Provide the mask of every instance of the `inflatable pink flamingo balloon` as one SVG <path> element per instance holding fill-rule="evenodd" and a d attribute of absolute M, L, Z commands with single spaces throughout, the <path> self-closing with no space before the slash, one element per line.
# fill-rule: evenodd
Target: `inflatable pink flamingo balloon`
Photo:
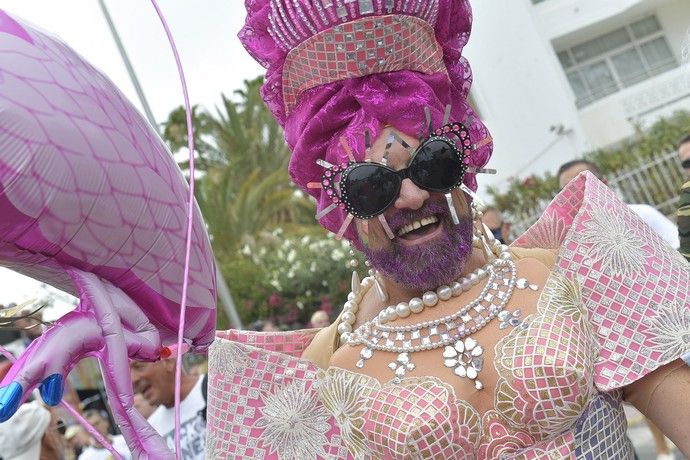
<path fill-rule="evenodd" d="M 98 358 L 112 410 L 135 458 L 174 458 L 164 442 L 133 407 L 132 385 L 129 372 L 129 359 L 152 361 L 160 359 L 162 347 L 176 343 L 183 282 L 188 185 L 162 140 L 112 82 L 59 40 L 0 11 L 0 265 L 77 295 L 80 305 L 59 320 L 26 350 L 0 384 L 0 421 L 8 420 L 36 386 L 45 402 L 54 406 L 61 401 L 66 375 L 79 360 L 89 355 Z M 213 341 L 215 326 L 215 271 L 209 240 L 200 213 L 195 207 L 184 339 L 192 349 L 203 350 Z"/>

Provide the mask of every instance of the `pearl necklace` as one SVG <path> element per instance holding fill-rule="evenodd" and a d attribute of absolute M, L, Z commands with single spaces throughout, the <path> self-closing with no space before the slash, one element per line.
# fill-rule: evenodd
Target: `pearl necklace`
<path fill-rule="evenodd" d="M 395 374 L 394 382 L 399 382 L 406 372 L 414 369 L 415 365 L 410 358 L 409 353 L 446 347 L 443 353 L 445 367 L 451 368 L 457 376 L 472 379 L 477 389 L 483 389 L 483 384 L 476 378 L 483 365 L 483 348 L 470 335 L 485 327 L 492 319 L 500 314 L 509 300 L 516 285 L 522 290 L 526 280 L 516 280 L 516 268 L 507 246 L 495 242 L 494 247 L 499 257 L 448 286 L 441 286 L 434 291 L 426 291 L 422 297 L 387 307 L 375 318 L 352 331 L 361 299 L 375 281 L 371 278 L 365 278 L 349 296 L 345 305 L 338 330 L 341 335 L 341 343 L 352 345 L 365 345 L 355 366 L 362 368 L 376 350 L 398 353 L 397 360 L 388 366 Z M 447 300 L 468 290 L 488 275 L 488 280 L 478 297 L 454 313 L 435 320 L 404 326 L 389 326 L 385 324 L 408 316 L 412 313 L 419 313 L 426 307 L 434 307 L 441 300 Z"/>
<path fill-rule="evenodd" d="M 379 323 L 383 324 L 399 318 L 406 318 L 412 313 L 420 313 L 426 307 L 435 307 L 439 301 L 444 301 L 468 291 L 488 275 L 487 268 L 497 261 L 493 261 L 475 270 L 471 273 L 458 279 L 450 285 L 442 285 L 434 291 L 426 291 L 421 298 L 416 297 L 407 302 L 401 302 L 396 305 L 391 305 L 381 311 L 378 316 Z M 360 284 L 353 281 L 352 290 L 348 295 L 348 300 L 343 307 L 341 317 L 341 322 L 337 328 L 340 335 L 340 343 L 347 343 L 352 336 L 353 327 L 356 321 L 356 314 L 359 308 L 359 303 L 366 293 L 376 282 L 373 277 L 365 277 Z M 501 244 L 498 240 L 494 240 L 494 246 L 499 253 L 498 260 L 504 260 L 511 259 L 510 251 L 507 245 Z"/>

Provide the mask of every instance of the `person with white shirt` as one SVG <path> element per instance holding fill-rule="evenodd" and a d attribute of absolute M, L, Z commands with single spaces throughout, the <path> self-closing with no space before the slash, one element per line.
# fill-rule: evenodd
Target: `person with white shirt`
<path fill-rule="evenodd" d="M 17 412 L 8 423 L 0 424 L 0 459 L 15 460 L 39 460 L 41 453 L 42 439 L 49 426 L 51 418 L 50 412 L 46 409 L 37 401 L 22 404 Z"/>
<path fill-rule="evenodd" d="M 629 204 L 628 207 L 634 212 L 670 245 L 675 249 L 678 249 L 680 245 L 677 226 L 664 215 L 655 208 L 646 204 Z"/>
<path fill-rule="evenodd" d="M 107 413 L 97 410 L 91 409 L 84 412 L 84 418 L 110 442 L 115 450 L 122 456 L 123 460 L 132 460 L 132 455 L 122 435 L 110 435 L 110 423 Z M 79 455 L 78 460 L 111 460 L 113 457 L 112 453 L 93 439 L 91 445 L 82 450 L 81 454 Z"/>
<path fill-rule="evenodd" d="M 634 212 L 665 241 L 676 250 L 680 245 L 678 234 L 678 230 L 675 224 L 655 208 L 647 204 L 628 204 L 628 207 Z M 589 171 L 606 184 L 606 181 L 598 167 L 590 161 L 581 159 L 577 159 L 563 164 L 559 169 L 557 175 L 561 189 L 579 174 L 584 171 Z"/>
<path fill-rule="evenodd" d="M 135 391 L 141 393 L 151 406 L 158 406 L 148 418 L 148 422 L 166 441 L 172 451 L 175 447 L 174 438 L 175 434 L 174 419 L 175 359 L 168 359 L 150 363 L 132 361 L 130 367 L 131 376 Z M 206 422 L 205 418 L 206 400 L 205 394 L 206 380 L 205 375 L 196 375 L 182 372 L 180 396 L 181 427 L 180 432 L 182 456 L 185 460 L 204 460 L 205 454 Z"/>

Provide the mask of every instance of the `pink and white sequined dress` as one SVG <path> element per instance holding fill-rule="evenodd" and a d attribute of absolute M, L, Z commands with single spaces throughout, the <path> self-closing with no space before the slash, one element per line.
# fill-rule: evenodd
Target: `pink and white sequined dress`
<path fill-rule="evenodd" d="M 495 385 L 482 391 L 493 391 L 493 408 L 481 411 L 457 396 L 452 386 L 436 377 L 416 376 L 404 377 L 400 383 L 386 382 L 339 367 L 321 368 L 301 356 L 319 331 L 309 330 L 278 334 L 231 331 L 219 333 L 210 353 L 209 375 L 207 457 L 214 459 L 410 459 L 634 459 L 622 406 L 622 388 L 690 352 L 690 265 L 644 224 L 601 183 L 586 172 L 558 195 L 538 222 L 515 242 L 514 247 L 556 249 L 559 255 L 538 296 L 533 313 L 523 319 L 521 327 L 509 328 L 494 347 Z"/>

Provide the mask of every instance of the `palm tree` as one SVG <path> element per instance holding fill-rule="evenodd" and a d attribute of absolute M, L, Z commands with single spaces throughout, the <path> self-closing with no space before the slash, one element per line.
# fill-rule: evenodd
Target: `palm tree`
<path fill-rule="evenodd" d="M 246 245 L 254 246 L 269 235 L 272 228 L 278 226 L 289 232 L 312 234 L 319 231 L 314 219 L 314 204 L 292 185 L 287 174 L 287 165 L 290 153 L 284 141 L 282 132 L 261 99 L 259 91 L 263 78 L 245 82 L 245 89 L 235 91 L 236 102 L 223 95 L 221 108 L 217 108 L 215 114 L 195 109 L 193 113 L 199 170 L 203 172 L 197 180 L 197 199 L 212 236 L 214 249 L 220 259 L 234 256 L 238 249 Z M 164 125 L 164 137 L 174 152 L 186 146 L 187 137 L 185 112 L 180 108 L 172 112 Z"/>
<path fill-rule="evenodd" d="M 231 178 L 231 167 L 222 170 L 210 172 L 201 183 L 200 204 L 211 233 L 216 252 L 231 257 L 240 248 L 246 245 L 253 247 L 271 238 L 271 230 L 278 226 L 290 233 L 313 233 L 318 227 L 312 223 L 314 207 L 310 201 L 295 194 L 294 188 L 290 186 L 288 178 L 284 169 L 277 170 L 267 175 L 257 168 L 241 182 L 236 190 Z M 307 221 L 304 216 L 309 216 Z"/>

